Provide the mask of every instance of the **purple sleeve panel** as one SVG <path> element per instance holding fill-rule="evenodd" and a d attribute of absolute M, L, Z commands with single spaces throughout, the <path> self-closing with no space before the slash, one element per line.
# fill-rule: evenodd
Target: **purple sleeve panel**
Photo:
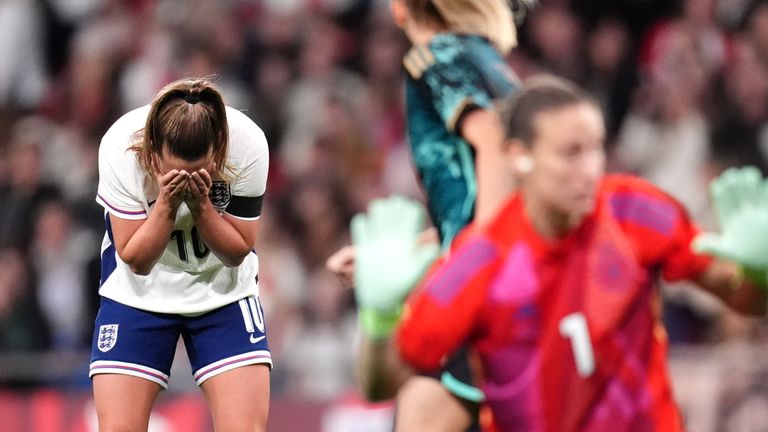
<path fill-rule="evenodd" d="M 425 289 L 425 294 L 432 299 L 439 305 L 444 307 L 449 305 L 464 286 L 482 271 L 486 266 L 494 261 L 499 255 L 496 246 L 487 239 L 477 239 L 462 246 L 452 253 L 450 257 L 440 269 L 430 278 Z"/>

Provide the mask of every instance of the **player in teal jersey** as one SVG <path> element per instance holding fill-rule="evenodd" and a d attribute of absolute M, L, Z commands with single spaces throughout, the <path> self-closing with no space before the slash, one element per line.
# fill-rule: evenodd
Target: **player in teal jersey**
<path fill-rule="evenodd" d="M 477 148 L 492 140 L 476 136 L 483 133 L 490 137 L 495 132 L 493 122 L 494 102 L 508 95 L 518 87 L 518 79 L 509 67 L 501 53 L 486 37 L 475 34 L 436 33 L 427 44 L 417 44 L 405 56 L 404 63 L 407 73 L 406 96 L 409 139 L 416 168 L 428 198 L 427 203 L 432 220 L 438 230 L 444 248 L 448 246 L 457 232 L 473 219 L 477 190 L 475 157 Z"/>
<path fill-rule="evenodd" d="M 427 196 L 427 205 L 442 245 L 446 249 L 458 231 L 473 219 L 480 224 L 492 217 L 505 196 L 514 189 L 513 179 L 501 163 L 500 144 L 505 136 L 494 104 L 519 88 L 518 79 L 503 57 L 516 44 L 516 29 L 510 4 L 505 0 L 392 0 L 390 4 L 394 20 L 414 44 L 402 61 L 407 72 L 406 87 L 408 130 L 414 163 Z M 477 403 L 484 397 L 473 385 L 467 355 L 460 355 L 447 364 L 445 373 L 434 377 L 411 377 L 403 384 L 381 379 L 381 372 L 387 359 L 393 352 L 379 332 L 382 323 L 392 322 L 386 317 L 377 317 L 374 311 L 361 311 L 360 319 L 365 338 L 360 357 L 360 378 L 367 397 L 374 400 L 397 396 L 397 412 L 395 427 L 396 431 L 475 431 Z M 327 266 L 345 280 L 351 280 L 354 266 L 354 249 L 347 247 L 330 258 Z M 528 3 L 513 1 L 515 5 Z"/>

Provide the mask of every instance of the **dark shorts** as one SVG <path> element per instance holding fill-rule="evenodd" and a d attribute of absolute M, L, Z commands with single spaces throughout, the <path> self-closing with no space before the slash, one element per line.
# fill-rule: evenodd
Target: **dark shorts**
<path fill-rule="evenodd" d="M 272 362 L 265 330 L 264 315 L 258 298 L 250 297 L 197 316 L 156 313 L 133 308 L 103 297 L 95 324 L 89 376 L 105 373 L 130 375 L 147 379 L 167 388 L 170 371 L 179 338 L 183 338 L 196 383 L 200 385 L 207 379 L 229 370 L 251 364 L 267 364 L 271 368 Z"/>
<path fill-rule="evenodd" d="M 448 359 L 443 369 L 437 376 L 448 390 L 459 398 L 470 402 L 479 403 L 484 400 L 484 396 L 481 390 L 476 387 L 476 380 L 470 362 L 470 352 L 468 346 L 463 346 Z"/>

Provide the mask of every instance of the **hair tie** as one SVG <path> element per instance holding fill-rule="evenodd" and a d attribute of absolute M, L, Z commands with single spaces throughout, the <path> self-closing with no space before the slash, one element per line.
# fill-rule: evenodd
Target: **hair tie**
<path fill-rule="evenodd" d="M 192 93 L 185 95 L 185 101 L 190 104 L 196 104 L 201 101 L 200 100 L 199 94 L 190 94 Z"/>

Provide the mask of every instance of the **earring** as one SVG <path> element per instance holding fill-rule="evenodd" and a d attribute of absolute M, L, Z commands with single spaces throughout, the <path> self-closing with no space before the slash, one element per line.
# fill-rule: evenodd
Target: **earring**
<path fill-rule="evenodd" d="M 530 172 L 533 168 L 533 159 L 529 156 L 521 156 L 515 159 L 515 166 L 518 171 L 522 174 L 526 174 Z"/>

